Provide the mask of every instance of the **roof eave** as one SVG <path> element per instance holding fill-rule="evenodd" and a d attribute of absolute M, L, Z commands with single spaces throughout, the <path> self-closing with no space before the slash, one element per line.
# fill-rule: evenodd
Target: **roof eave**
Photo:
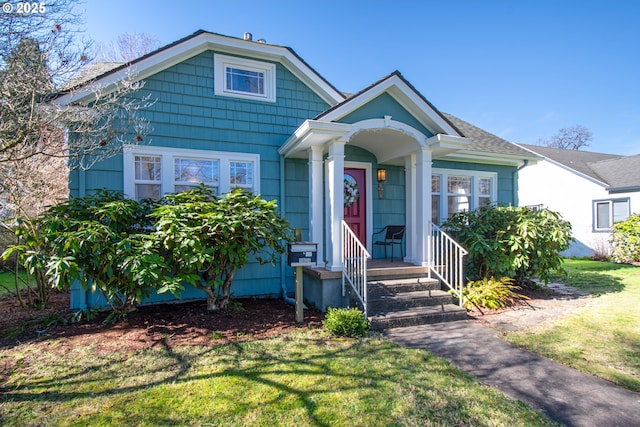
<path fill-rule="evenodd" d="M 117 83 L 129 75 L 135 74 L 135 81 L 143 80 L 161 71 L 208 50 L 213 50 L 217 52 L 248 56 L 259 59 L 282 63 L 286 68 L 312 88 L 327 104 L 334 105 L 344 100 L 344 96 L 306 63 L 290 48 L 240 39 L 207 32 L 197 32 L 191 36 L 167 46 L 99 76 L 92 81 L 101 89 L 108 92 L 116 87 Z M 66 92 L 57 97 L 55 101 L 63 105 L 74 102 L 91 100 L 95 91 L 92 86 L 86 84 Z"/>
<path fill-rule="evenodd" d="M 458 150 L 458 151 L 433 159 L 441 160 L 467 162 L 468 163 L 478 163 L 500 165 L 513 166 L 532 165 L 543 159 L 538 156 L 527 156 L 512 154 L 495 153 L 473 150 Z"/>
<path fill-rule="evenodd" d="M 278 150 L 279 154 L 285 157 L 291 157 L 305 152 L 313 146 L 322 145 L 330 140 L 342 137 L 351 130 L 351 125 L 347 124 L 314 120 L 305 120 Z"/>

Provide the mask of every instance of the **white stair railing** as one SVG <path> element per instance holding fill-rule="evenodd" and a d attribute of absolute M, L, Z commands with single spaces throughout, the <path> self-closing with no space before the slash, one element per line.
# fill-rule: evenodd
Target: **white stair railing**
<path fill-rule="evenodd" d="M 431 261 L 429 267 L 431 272 L 433 272 L 447 287 L 453 291 L 458 298 L 460 306 L 463 306 L 463 299 L 464 275 L 463 266 L 464 256 L 469 253 L 451 237 L 436 225 L 430 222 L 428 226 L 430 227 L 430 243 Z"/>
<path fill-rule="evenodd" d="M 356 297 L 359 301 L 363 308 L 365 318 L 367 318 L 367 260 L 371 256 L 344 220 L 342 222 L 342 263 L 343 267 L 342 282 L 342 294 L 344 297 L 346 282 L 350 285 Z"/>

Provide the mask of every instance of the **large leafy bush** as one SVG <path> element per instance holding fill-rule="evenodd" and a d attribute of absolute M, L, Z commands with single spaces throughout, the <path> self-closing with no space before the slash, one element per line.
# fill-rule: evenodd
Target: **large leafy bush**
<path fill-rule="evenodd" d="M 103 191 L 83 198 L 73 198 L 50 208 L 34 222 L 35 226 L 19 230 L 23 243 L 12 248 L 20 253 L 21 259 L 26 268 L 33 272 L 46 273 L 53 287 L 60 289 L 67 288 L 77 280 L 85 289 L 98 289 L 113 309 L 114 316 L 123 316 L 149 295 L 160 277 L 157 272 L 141 266 L 161 264 L 162 260 L 149 249 L 150 205 L 126 199 L 119 193 Z"/>
<path fill-rule="evenodd" d="M 170 266 L 173 280 L 159 290 L 176 292 L 180 280 L 187 282 L 207 293 L 208 309 L 212 311 L 226 308 L 230 298 L 232 280 L 237 269 L 249 263 L 251 255 L 260 264 L 277 262 L 280 254 L 286 252 L 286 241 L 291 239 L 291 228 L 286 220 L 278 215 L 276 201 L 267 201 L 237 189 L 216 200 L 202 188 L 198 190 L 168 197 L 168 202 L 155 209 L 152 215 L 156 220 L 154 237 L 160 251 Z"/>
<path fill-rule="evenodd" d="M 74 198 L 51 208 L 36 221 L 37 227 L 24 230 L 24 243 L 11 249 L 20 253 L 22 261 L 29 269 L 45 272 L 54 287 L 65 288 L 76 280 L 86 289 L 99 290 L 112 308 L 115 318 L 126 315 L 155 290 L 159 293 L 171 292 L 178 297 L 186 281 L 207 293 L 209 310 L 225 308 L 229 301 L 231 284 L 236 270 L 249 262 L 252 255 L 259 263 L 271 262 L 275 263 L 286 248 L 285 242 L 290 238 L 290 228 L 286 220 L 278 216 L 275 202 L 269 202 L 238 189 L 218 199 L 203 185 L 189 192 L 166 196 L 158 202 L 139 202 L 124 198 L 122 194 L 106 191 L 80 198 Z"/>
<path fill-rule="evenodd" d="M 640 215 L 632 215 L 627 220 L 614 224 L 613 228 L 614 232 L 612 238 L 612 261 L 620 263 L 636 263 L 640 262 Z"/>
<path fill-rule="evenodd" d="M 490 206 L 471 211 L 465 211 L 454 214 L 444 225 L 469 252 L 465 274 L 472 280 L 494 277 L 512 277 L 519 283 L 525 283 L 526 279 L 536 277 L 547 283 L 551 274 L 561 268 L 562 259 L 559 253 L 568 248 L 571 241 L 571 225 L 557 213 L 549 210 L 534 210 L 524 207 L 508 207 Z"/>

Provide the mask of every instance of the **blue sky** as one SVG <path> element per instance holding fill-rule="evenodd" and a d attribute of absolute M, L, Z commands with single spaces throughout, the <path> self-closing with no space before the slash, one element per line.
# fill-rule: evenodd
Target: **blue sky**
<path fill-rule="evenodd" d="M 239 37 L 248 32 L 271 43 L 291 47 L 325 78 L 343 92 L 356 92 L 395 70 L 399 70 L 436 107 L 513 142 L 533 144 L 554 134 L 561 128 L 579 124 L 592 131 L 594 138 L 587 150 L 627 155 L 640 154 L 640 1 L 630 0 L 415 0 L 343 0 L 339 1 L 249 0 L 238 1 L 88 0 L 81 6 L 85 11 L 87 35 L 98 42 L 108 42 L 125 32 L 146 33 L 168 44 L 199 29 Z"/>

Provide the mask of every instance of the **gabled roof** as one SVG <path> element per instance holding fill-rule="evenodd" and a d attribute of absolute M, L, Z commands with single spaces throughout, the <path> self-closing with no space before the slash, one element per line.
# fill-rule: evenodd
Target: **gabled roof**
<path fill-rule="evenodd" d="M 317 116 L 312 120 L 329 121 L 336 121 L 366 104 L 383 93 L 388 93 L 404 108 L 434 134 L 443 133 L 455 136 L 460 136 L 460 132 L 414 87 L 396 70 L 340 103 L 335 105 Z"/>
<path fill-rule="evenodd" d="M 621 191 L 635 189 L 640 189 L 640 155 L 600 161 L 591 165 L 595 172 L 602 176 L 610 186 L 610 191 Z"/>
<path fill-rule="evenodd" d="M 550 160 L 576 172 L 608 186 L 610 191 L 640 188 L 640 155 L 630 156 L 624 156 L 613 154 L 592 152 L 579 150 L 562 149 L 522 144 L 522 146 Z"/>
<path fill-rule="evenodd" d="M 471 143 L 467 150 L 503 155 L 517 156 L 529 159 L 535 158 L 530 151 L 524 149 L 519 146 L 473 125 L 453 115 L 446 113 L 442 113 L 444 117 L 458 129 L 459 129 L 462 135 L 470 139 Z"/>
<path fill-rule="evenodd" d="M 249 56 L 253 58 L 281 63 L 298 78 L 304 82 L 324 100 L 331 105 L 341 102 L 346 97 L 304 61 L 298 54 L 288 47 L 247 40 L 199 30 L 193 34 L 156 50 L 130 62 L 123 64 L 96 76 L 90 81 L 104 88 L 109 89 L 128 76 L 133 72 L 137 80 L 141 80 L 208 50 L 213 50 L 218 52 Z M 72 87 L 68 87 L 56 95 L 57 103 L 66 104 L 79 100 L 91 99 L 93 92 L 85 85 L 89 82 L 85 80 Z"/>

